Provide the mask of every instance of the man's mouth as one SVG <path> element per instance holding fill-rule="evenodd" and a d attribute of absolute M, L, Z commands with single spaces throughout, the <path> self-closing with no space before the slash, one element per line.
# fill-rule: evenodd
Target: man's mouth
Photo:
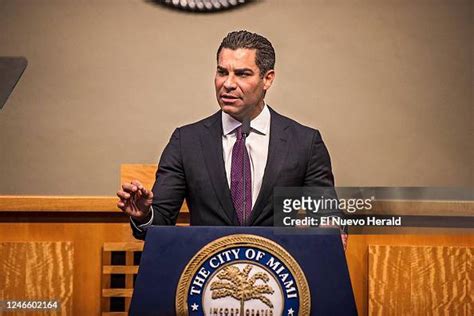
<path fill-rule="evenodd" d="M 221 96 L 221 100 L 225 103 L 232 103 L 239 99 L 239 98 L 233 95 L 227 94 L 222 94 Z"/>

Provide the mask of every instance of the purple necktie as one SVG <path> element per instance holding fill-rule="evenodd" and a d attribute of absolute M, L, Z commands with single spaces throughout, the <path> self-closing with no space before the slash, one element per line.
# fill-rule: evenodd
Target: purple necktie
<path fill-rule="evenodd" d="M 251 172 L 250 167 L 250 161 L 243 137 L 242 136 L 241 127 L 236 128 L 236 135 L 237 139 L 233 147 L 232 153 L 231 176 L 231 193 L 234 206 L 240 225 L 247 225 L 251 214 L 252 206 Z M 245 172 L 245 194 L 244 191 L 244 170 Z M 244 194 L 245 196 L 245 208 L 244 205 Z"/>

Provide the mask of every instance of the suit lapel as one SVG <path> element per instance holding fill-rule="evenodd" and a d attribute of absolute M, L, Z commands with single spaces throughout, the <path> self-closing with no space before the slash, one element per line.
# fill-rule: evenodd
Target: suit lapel
<path fill-rule="evenodd" d="M 204 123 L 204 134 L 201 135 L 200 139 L 205 162 L 208 173 L 210 179 L 217 197 L 227 218 L 230 225 L 239 225 L 235 220 L 234 222 L 235 213 L 231 195 L 228 185 L 223 157 L 222 138 L 222 132 L 221 112 L 219 111 L 208 121 Z"/>
<path fill-rule="evenodd" d="M 288 152 L 288 144 L 287 139 L 288 137 L 286 129 L 289 127 L 276 112 L 269 108 L 271 115 L 270 136 L 268 156 L 261 188 L 257 199 L 252 211 L 251 224 L 252 225 L 261 213 L 268 202 L 268 198 L 272 193 L 274 184 L 278 177 L 281 169 L 286 159 Z"/>

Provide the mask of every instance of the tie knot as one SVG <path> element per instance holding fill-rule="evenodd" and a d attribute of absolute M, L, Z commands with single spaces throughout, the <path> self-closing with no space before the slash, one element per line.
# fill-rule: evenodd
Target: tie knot
<path fill-rule="evenodd" d="M 236 134 L 237 140 L 241 140 L 242 138 L 242 126 L 240 126 L 235 130 Z"/>

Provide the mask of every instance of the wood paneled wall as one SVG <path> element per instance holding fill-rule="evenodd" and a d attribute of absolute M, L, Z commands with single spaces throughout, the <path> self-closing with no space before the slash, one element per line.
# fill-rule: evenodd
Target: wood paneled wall
<path fill-rule="evenodd" d="M 101 261 L 102 247 L 105 242 L 117 241 L 133 241 L 128 223 L 109 223 L 105 222 L 91 223 L 77 222 L 41 223 L 35 222 L 33 223 L 0 223 L 0 233 L 1 243 L 6 240 L 26 243 L 39 241 L 44 242 L 62 241 L 71 243 L 74 248 L 73 265 L 73 278 L 74 282 L 70 284 L 64 283 L 57 283 L 67 287 L 72 286 L 72 313 L 67 313 L 71 315 L 100 315 L 101 283 Z M 2 265 L 0 274 L 5 273 L 6 267 Z M 18 299 L 29 297 L 27 296 L 20 296 Z M 0 283 L 1 289 L 4 283 Z M 44 295 L 49 292 L 43 292 Z M 4 299 L 3 295 L 0 299 Z"/>
<path fill-rule="evenodd" d="M 57 303 L 56 308 L 52 309 L 44 309 L 36 308 L 37 312 L 45 313 L 57 312 L 63 314 L 72 314 L 73 275 L 74 267 L 73 263 L 74 249 L 72 242 L 0 242 L 0 296 L 1 300 L 9 300 L 18 301 L 25 300 L 33 302 L 40 303 L 41 308 L 48 307 L 41 304 L 42 301 L 46 302 Z M 14 315 L 26 315 L 27 311 L 15 311 Z"/>
<path fill-rule="evenodd" d="M 350 235 L 349 237 L 346 255 L 350 275 L 359 315 L 377 315 L 377 313 L 369 314 L 369 247 L 377 245 L 390 247 L 395 246 L 428 247 L 438 246 L 453 247 L 474 247 L 474 235 L 472 231 L 460 231 L 455 233 L 444 230 L 426 230 L 426 233 L 420 232 L 416 234 L 401 234 L 400 229 L 393 229 L 393 234 L 385 235 Z M 395 314 L 398 315 L 418 315 L 413 313 L 404 314 Z M 432 315 L 428 311 L 422 315 Z M 402 291 L 396 295 L 405 295 Z M 397 269 L 405 269 L 402 265 Z M 455 260 L 459 260 L 463 258 L 452 258 Z M 389 287 L 384 289 L 390 291 Z"/>
<path fill-rule="evenodd" d="M 72 287 L 71 296 L 72 306 L 70 315 L 100 315 L 101 279 L 101 267 L 102 247 L 105 242 L 112 242 L 135 241 L 131 235 L 128 220 L 115 206 L 117 199 L 113 197 L 35 197 L 2 196 L 0 200 L 0 243 L 13 242 L 28 245 L 32 242 L 41 244 L 57 242 L 69 245 L 74 251 L 70 253 L 72 282 L 58 282 L 58 284 L 67 288 Z M 5 274 L 10 266 L 1 265 L 0 275 Z M 46 287 L 38 288 L 46 296 L 52 295 Z M 53 266 L 55 273 L 68 267 L 63 264 L 60 268 Z M 0 299 L 4 299 L 8 295 L 21 293 L 1 293 Z M 0 289 L 4 287 L 4 280 L 0 279 Z M 16 299 L 26 298 L 28 296 L 21 296 Z M 68 303 L 67 299 L 60 303 Z M 24 285 L 21 289 L 27 289 Z"/>
<path fill-rule="evenodd" d="M 469 247 L 435 246 L 369 246 L 369 315 L 474 315 L 473 301 L 474 295 L 473 281 L 474 271 L 473 267 L 474 257 L 474 248 Z"/>

